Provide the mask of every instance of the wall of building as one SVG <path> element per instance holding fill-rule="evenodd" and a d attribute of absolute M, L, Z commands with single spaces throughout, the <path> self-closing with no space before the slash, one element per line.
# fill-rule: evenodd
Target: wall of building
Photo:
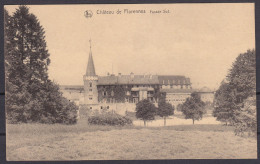
<path fill-rule="evenodd" d="M 201 100 L 205 102 L 209 102 L 213 103 L 214 99 L 214 92 L 205 92 L 203 93 L 199 93 L 201 97 Z"/>
<path fill-rule="evenodd" d="M 82 77 L 84 78 L 84 92 L 85 90 L 84 99 L 84 103 L 87 104 L 97 104 L 98 102 L 98 97 L 97 84 L 98 80 L 97 82 L 97 76 L 86 76 Z"/>
<path fill-rule="evenodd" d="M 135 112 L 136 106 L 136 104 L 134 103 L 100 103 L 98 104 L 88 105 L 87 104 L 85 108 L 80 108 L 80 112 L 81 118 L 84 118 L 84 115 L 89 112 L 87 110 L 91 111 L 91 114 L 93 114 L 97 112 L 100 113 L 104 111 L 110 112 L 114 112 L 116 113 L 124 116 L 126 114 L 126 110 L 128 112 Z"/>
<path fill-rule="evenodd" d="M 134 85 L 130 84 L 128 85 L 98 85 L 98 99 L 99 103 L 124 103 L 126 102 L 131 103 L 135 103 L 139 102 L 143 97 L 147 98 L 153 102 L 157 102 L 159 95 L 159 85 L 145 85 L 147 84 L 139 85 Z"/>
<path fill-rule="evenodd" d="M 172 104 L 175 108 L 176 109 L 179 104 L 183 104 L 186 100 L 189 96 L 190 98 L 191 93 L 166 93 L 166 102 Z"/>
<path fill-rule="evenodd" d="M 75 103 L 77 105 L 84 103 L 84 92 L 83 90 L 78 88 L 79 87 L 72 86 L 66 87 L 68 86 L 64 87 L 65 86 L 61 87 L 60 88 L 61 93 L 62 91 L 62 95 L 70 101 Z"/>
<path fill-rule="evenodd" d="M 191 85 L 171 85 L 163 84 L 165 85 L 161 85 L 160 88 L 163 89 L 191 89 L 192 88 Z"/>

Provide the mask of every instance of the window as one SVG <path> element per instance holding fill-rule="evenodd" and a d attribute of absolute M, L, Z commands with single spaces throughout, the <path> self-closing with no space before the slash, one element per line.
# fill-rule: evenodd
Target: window
<path fill-rule="evenodd" d="M 92 92 L 92 89 L 89 89 L 90 92 Z"/>
<path fill-rule="evenodd" d="M 89 108 L 92 109 L 92 107 Z"/>
<path fill-rule="evenodd" d="M 109 109 L 109 106 L 107 106 L 107 109 Z"/>
<path fill-rule="evenodd" d="M 103 109 L 102 105 L 100 108 Z"/>
<path fill-rule="evenodd" d="M 92 100 L 92 97 L 89 97 L 89 100 Z"/>
<path fill-rule="evenodd" d="M 89 87 L 92 87 L 92 82 L 90 82 L 89 85 Z"/>

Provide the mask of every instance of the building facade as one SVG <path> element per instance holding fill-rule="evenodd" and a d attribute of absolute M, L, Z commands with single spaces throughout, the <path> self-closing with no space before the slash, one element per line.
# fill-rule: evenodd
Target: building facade
<path fill-rule="evenodd" d="M 170 103 L 176 107 L 179 104 L 183 103 L 191 94 L 194 90 L 192 88 L 190 79 L 184 76 L 168 75 L 135 75 L 133 72 L 128 75 L 123 75 L 119 73 L 118 75 L 111 74 L 106 76 L 100 76 L 96 75 L 93 57 L 92 55 L 91 46 L 90 49 L 87 67 L 85 75 L 83 76 L 84 86 L 61 86 L 61 90 L 64 96 L 79 105 L 86 105 L 90 109 L 94 109 L 99 110 L 104 108 L 117 111 L 122 114 L 126 111 L 135 111 L 135 104 L 144 99 L 148 99 L 157 106 L 160 96 L 165 96 L 166 102 Z M 207 95 L 207 99 L 211 96 Z"/>

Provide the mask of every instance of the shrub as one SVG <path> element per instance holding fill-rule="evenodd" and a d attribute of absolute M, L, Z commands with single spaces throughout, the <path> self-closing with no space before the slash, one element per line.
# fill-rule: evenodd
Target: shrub
<path fill-rule="evenodd" d="M 125 113 L 126 117 L 131 118 L 136 118 L 136 112 L 134 112 L 126 111 Z"/>
<path fill-rule="evenodd" d="M 130 125 L 132 124 L 132 120 L 130 118 L 126 117 L 120 115 L 115 113 L 108 112 L 106 113 L 98 114 L 90 117 L 88 118 L 88 122 L 89 124 L 100 125 L 104 125 L 119 126 Z"/>
<path fill-rule="evenodd" d="M 88 107 L 86 107 L 88 106 L 84 104 L 80 104 L 79 107 L 79 112 L 80 118 L 86 118 L 92 114 L 92 110 Z"/>

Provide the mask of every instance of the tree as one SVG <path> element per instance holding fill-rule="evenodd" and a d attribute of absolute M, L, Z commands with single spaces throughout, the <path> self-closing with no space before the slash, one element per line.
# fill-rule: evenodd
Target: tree
<path fill-rule="evenodd" d="M 164 118 L 164 126 L 166 126 L 166 118 L 169 116 L 174 114 L 174 107 L 169 103 L 164 102 L 166 101 L 159 101 L 158 105 L 158 109 L 157 113 L 159 116 Z"/>
<path fill-rule="evenodd" d="M 30 109 L 36 107 L 38 102 L 31 100 L 32 96 L 27 90 L 28 82 L 24 77 L 26 67 L 24 66 L 23 62 L 20 57 L 16 57 L 21 54 L 19 54 L 17 46 L 13 45 L 13 43 L 17 38 L 13 37 L 16 31 L 13 27 L 13 17 L 10 16 L 6 10 L 4 10 L 4 37 L 5 41 L 4 43 L 5 65 L 5 76 L 6 92 L 5 99 L 6 105 L 6 117 L 10 122 L 15 123 L 20 121 L 25 122 L 30 118 Z"/>
<path fill-rule="evenodd" d="M 28 7 L 24 6 L 20 6 L 16 11 L 11 19 L 11 23 L 12 33 L 13 38 L 10 42 L 15 49 L 14 53 L 12 54 L 14 58 L 18 58 L 18 66 L 20 66 L 19 70 L 15 69 L 13 73 L 23 73 L 18 77 L 28 82 L 28 91 L 33 95 L 31 96 L 36 96 L 37 90 L 41 90 L 42 84 L 46 83 L 48 79 L 48 75 L 47 70 L 50 63 L 49 55 L 48 51 L 46 47 L 45 36 L 44 37 L 45 32 L 40 23 L 34 14 L 29 13 Z"/>
<path fill-rule="evenodd" d="M 256 136 L 257 130 L 257 126 L 256 109 L 257 111 L 256 104 L 256 95 L 253 96 L 248 98 L 247 98 L 244 103 L 244 107 L 237 113 L 237 120 L 238 120 L 235 124 L 235 134 L 238 135 L 244 135 L 244 132 L 248 132 L 248 135 L 250 135 L 252 134 Z"/>
<path fill-rule="evenodd" d="M 199 120 L 202 119 L 203 115 L 205 112 L 205 104 L 201 99 L 198 93 L 195 92 L 190 95 L 192 96 L 186 99 L 186 100 L 181 107 L 182 107 L 182 111 L 185 116 L 185 119 L 192 119 L 193 121 L 193 125 L 195 120 Z"/>
<path fill-rule="evenodd" d="M 5 32 L 4 36 L 5 40 L 4 46 L 5 60 L 6 90 L 6 112 L 7 120 L 12 123 L 23 122 L 33 122 L 56 123 L 75 123 L 77 114 L 77 106 L 73 103 L 69 102 L 63 98 L 61 93 L 59 91 L 59 87 L 48 79 L 48 66 L 50 63 L 49 54 L 46 45 L 44 31 L 38 20 L 34 14 L 29 13 L 29 8 L 25 6 L 20 6 L 11 17 L 5 9 L 5 24 Z"/>
<path fill-rule="evenodd" d="M 144 126 L 146 126 L 146 121 L 149 120 L 153 120 L 155 119 L 156 109 L 155 105 L 150 102 L 149 100 L 145 99 L 141 101 L 139 101 L 136 105 L 136 118 L 139 118 L 143 120 L 144 122 Z"/>
<path fill-rule="evenodd" d="M 242 109 L 244 107 L 244 103 L 247 98 L 255 95 L 256 89 L 256 67 L 255 54 L 255 50 L 249 50 L 245 53 L 243 53 L 238 56 L 233 64 L 231 69 L 230 69 L 225 82 L 223 82 L 217 91 L 215 97 L 215 107 L 213 112 L 215 117 L 217 117 L 218 120 L 231 123 L 231 124 L 235 124 L 236 122 L 240 122 L 239 117 L 239 113 Z"/>
<path fill-rule="evenodd" d="M 227 76 L 227 79 L 233 92 L 235 92 L 234 102 L 241 105 L 248 97 L 255 95 L 256 89 L 256 63 L 255 50 L 249 50 L 245 53 L 241 54 L 237 57 L 235 62 L 233 63 L 232 67 Z"/>
<path fill-rule="evenodd" d="M 182 104 L 178 104 L 177 107 L 177 111 L 181 111 L 182 107 Z"/>
<path fill-rule="evenodd" d="M 216 91 L 215 96 L 214 105 L 213 116 L 217 118 L 218 121 L 225 122 L 226 125 L 234 120 L 234 112 L 236 108 L 236 107 L 235 103 L 232 103 L 233 99 L 234 96 L 230 90 L 230 87 L 228 83 L 222 82 L 222 84 L 218 90 Z"/>

